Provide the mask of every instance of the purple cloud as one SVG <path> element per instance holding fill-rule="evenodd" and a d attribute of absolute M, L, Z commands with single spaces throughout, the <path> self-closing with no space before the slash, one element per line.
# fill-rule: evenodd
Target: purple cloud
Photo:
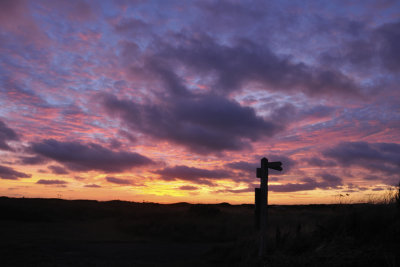
<path fill-rule="evenodd" d="M 318 187 L 316 182 L 308 182 L 304 183 L 290 183 L 279 185 L 269 185 L 268 190 L 274 192 L 291 192 L 304 191 L 313 190 L 317 188 Z"/>
<path fill-rule="evenodd" d="M 43 164 L 49 161 L 45 157 L 39 156 L 35 155 L 37 156 L 23 156 L 19 157 L 19 163 L 25 165 L 38 165 Z"/>
<path fill-rule="evenodd" d="M 64 168 L 60 166 L 52 165 L 47 167 L 49 168 L 47 169 L 50 169 L 53 174 L 63 175 L 65 174 L 69 174 L 69 172 Z"/>
<path fill-rule="evenodd" d="M 237 162 L 233 162 L 225 164 L 226 167 L 229 168 L 236 169 L 234 170 L 239 170 L 250 173 L 256 173 L 256 169 L 260 167 L 259 164 L 260 163 L 255 162 L 249 163 L 251 162 L 239 161 Z"/>
<path fill-rule="evenodd" d="M 92 188 L 101 188 L 101 186 L 96 184 L 88 184 L 83 187 Z"/>
<path fill-rule="evenodd" d="M 322 54 L 322 61 L 326 63 L 337 64 L 341 64 L 348 62 L 362 68 L 368 67 L 370 68 L 379 67 L 385 70 L 396 73 L 400 71 L 400 52 L 399 48 L 400 44 L 400 21 L 393 21 L 369 30 L 365 26 L 360 32 L 359 36 L 344 44 L 341 53 L 334 51 L 326 52 Z"/>
<path fill-rule="evenodd" d="M 227 171 L 223 170 L 210 170 L 184 166 L 181 165 L 166 168 L 158 170 L 152 172 L 160 175 L 163 180 L 169 181 L 176 180 L 176 179 L 190 181 L 199 184 L 204 184 L 212 186 L 213 185 L 212 180 L 217 179 L 229 178 L 233 175 Z"/>
<path fill-rule="evenodd" d="M 67 182 L 62 180 L 47 180 L 41 179 L 37 181 L 36 184 L 49 185 L 63 185 L 67 184 Z"/>
<path fill-rule="evenodd" d="M 337 166 L 337 163 L 335 161 L 322 159 L 318 157 L 312 157 L 304 160 L 308 163 L 308 165 L 312 166 L 323 167 L 332 167 Z"/>
<path fill-rule="evenodd" d="M 3 121 L 0 120 L 0 150 L 11 150 L 11 149 L 7 143 L 9 141 L 15 141 L 19 140 L 17 133 L 6 125 Z"/>
<path fill-rule="evenodd" d="M 20 178 L 29 178 L 33 175 L 30 174 L 27 174 L 20 172 L 14 170 L 13 168 L 5 166 L 0 165 L 0 178 L 3 179 L 13 180 L 17 180 Z"/>
<path fill-rule="evenodd" d="M 198 189 L 200 188 L 193 186 L 181 186 L 177 188 L 180 190 L 189 191 L 199 190 Z"/>
<path fill-rule="evenodd" d="M 148 165 L 152 163 L 150 159 L 137 153 L 121 151 L 117 152 L 105 148 L 100 145 L 91 143 L 89 144 L 83 144 L 76 142 L 63 142 L 52 139 L 48 139 L 38 143 L 32 143 L 31 145 L 32 151 L 40 155 L 56 161 L 62 164 L 68 169 L 82 171 L 97 170 L 107 172 L 121 172 L 136 167 Z"/>
<path fill-rule="evenodd" d="M 212 86 L 217 89 L 229 92 L 240 89 L 250 83 L 261 83 L 264 88 L 273 88 L 285 91 L 300 90 L 309 96 L 334 95 L 359 96 L 360 92 L 359 86 L 349 77 L 337 70 L 321 69 L 312 67 L 302 63 L 291 62 L 290 57 L 279 56 L 270 50 L 266 44 L 260 45 L 249 39 L 242 38 L 229 45 L 219 43 L 210 35 L 194 36 L 182 34 L 175 36 L 174 46 L 163 45 L 151 60 L 151 65 L 164 66 L 169 64 L 172 66 L 178 62 L 182 64 L 189 70 L 205 78 L 211 74 L 216 78 Z M 152 69 L 157 73 L 160 69 Z"/>
<path fill-rule="evenodd" d="M 114 177 L 107 177 L 105 178 L 108 182 L 120 185 L 129 185 L 133 184 L 131 180 L 118 178 Z"/>
<path fill-rule="evenodd" d="M 255 177 L 256 175 L 256 169 L 260 167 L 260 159 L 264 156 L 260 156 L 258 155 L 254 158 L 257 158 L 257 161 L 251 162 L 247 162 L 243 161 L 233 162 L 225 164 L 225 167 L 246 172 L 251 175 Z M 271 154 L 267 157 L 272 160 L 269 161 L 278 161 L 282 162 L 282 165 L 283 171 L 278 171 L 270 169 L 270 174 L 275 174 L 279 173 L 281 174 L 288 173 L 297 163 L 289 157 L 282 155 Z"/>
<path fill-rule="evenodd" d="M 117 116 L 133 130 L 139 131 L 158 139 L 168 140 L 186 147 L 192 151 L 203 154 L 218 152 L 225 150 L 239 150 L 250 146 L 250 141 L 255 141 L 265 136 L 271 136 L 282 129 L 282 125 L 265 120 L 261 117 L 256 115 L 255 111 L 249 107 L 243 107 L 236 102 L 216 95 L 207 95 L 189 96 L 184 99 L 179 98 L 169 99 L 164 103 L 157 106 L 153 105 L 142 105 L 126 100 L 120 100 L 112 95 L 102 95 L 103 104 L 110 115 Z"/>
<path fill-rule="evenodd" d="M 342 185 L 342 179 L 334 175 L 324 173 L 319 175 L 323 180 L 318 182 L 315 178 L 306 178 L 302 179 L 302 183 L 290 183 L 278 185 L 269 185 L 268 187 L 270 191 L 277 192 L 288 192 L 307 191 L 317 189 L 317 188 L 325 190 L 337 188 Z"/>
<path fill-rule="evenodd" d="M 342 178 L 339 177 L 331 174 L 325 173 L 323 173 L 319 175 L 321 177 L 323 181 L 318 184 L 318 187 L 323 189 L 328 188 L 335 188 L 342 185 Z"/>
<path fill-rule="evenodd" d="M 400 145 L 396 143 L 379 143 L 357 142 L 343 142 L 331 148 L 323 151 L 323 156 L 336 160 L 340 166 L 359 166 L 372 171 L 379 171 L 388 175 L 398 175 L 400 172 Z"/>

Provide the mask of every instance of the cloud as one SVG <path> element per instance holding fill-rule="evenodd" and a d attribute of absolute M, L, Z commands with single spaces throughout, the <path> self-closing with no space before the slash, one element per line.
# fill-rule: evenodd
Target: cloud
<path fill-rule="evenodd" d="M 305 191 L 314 190 L 318 188 L 324 190 L 333 189 L 337 188 L 342 185 L 342 179 L 334 175 L 324 173 L 319 175 L 322 179 L 322 181 L 318 181 L 313 178 L 306 178 L 302 179 L 302 183 L 290 183 L 278 185 L 269 185 L 268 187 L 269 191 L 278 192 L 290 192 Z"/>
<path fill-rule="evenodd" d="M 374 175 L 367 175 L 363 177 L 364 180 L 371 181 L 376 181 L 381 180 L 381 177 Z"/>
<path fill-rule="evenodd" d="M 230 168 L 237 170 L 239 170 L 250 173 L 256 173 L 256 169 L 260 167 L 259 165 L 261 164 L 255 162 L 251 162 L 253 163 L 243 161 L 239 161 L 237 162 L 233 162 L 225 164 L 225 167 Z"/>
<path fill-rule="evenodd" d="M 270 170 L 270 174 L 285 174 L 289 173 L 292 169 L 293 167 L 297 165 L 297 162 L 289 157 L 284 155 L 270 154 L 268 157 L 269 161 L 278 161 L 282 162 L 282 171 L 278 171 L 271 169 Z"/>
<path fill-rule="evenodd" d="M 69 174 L 69 172 L 67 170 L 60 166 L 52 165 L 47 167 L 49 168 L 47 169 L 50 169 L 53 174 L 63 175 L 65 174 Z"/>
<path fill-rule="evenodd" d="M 240 177 L 235 180 L 243 179 L 244 180 L 249 180 L 256 179 L 256 169 L 261 167 L 260 160 L 264 156 L 257 155 L 253 157 L 258 159 L 252 162 L 239 161 L 228 163 L 224 165 L 227 169 L 231 169 L 241 171 L 243 172 Z M 274 169 L 269 169 L 269 175 L 282 174 L 289 173 L 292 169 L 297 163 L 289 157 L 283 155 L 269 154 L 267 159 L 272 159 L 269 161 L 280 161 L 282 164 L 282 171 L 272 170 Z M 270 177 L 270 179 L 274 179 L 279 180 L 279 175 L 278 177 Z"/>
<path fill-rule="evenodd" d="M 290 183 L 275 185 L 277 184 L 268 185 L 268 190 L 272 192 L 287 192 L 308 191 L 318 189 L 326 190 L 338 188 L 343 185 L 341 178 L 337 176 L 325 173 L 321 173 L 323 174 L 319 174 L 320 180 L 318 181 L 314 178 L 305 178 L 301 180 L 301 183 Z M 243 193 L 254 192 L 254 188 L 259 186 L 251 183 L 248 188 L 236 189 L 228 189 L 216 191 L 218 192 Z"/>
<path fill-rule="evenodd" d="M 38 33 L 37 25 L 30 12 L 29 7 L 28 1 L 24 0 L 2 0 L 0 3 L 0 22 L 4 31 L 4 29 L 16 33 L 31 35 L 33 33 Z"/>
<path fill-rule="evenodd" d="M 308 163 L 308 165 L 320 167 L 332 167 L 337 166 L 337 163 L 335 161 L 322 159 L 318 157 L 312 157 L 304 160 Z"/>
<path fill-rule="evenodd" d="M 180 165 L 166 168 L 158 170 L 152 172 L 160 175 L 163 180 L 170 181 L 177 180 L 175 179 L 190 181 L 194 183 L 200 184 L 204 184 L 212 186 L 213 185 L 212 180 L 219 179 L 228 178 L 232 176 L 230 172 L 223 170 L 210 170 L 191 167 Z"/>
<path fill-rule="evenodd" d="M 88 184 L 83 187 L 94 188 L 101 188 L 101 186 L 96 184 Z"/>
<path fill-rule="evenodd" d="M 353 38 L 341 47 L 340 52 L 332 51 L 327 51 L 321 55 L 322 62 L 340 65 L 346 62 L 362 68 L 371 68 L 379 66 L 385 70 L 395 73 L 400 72 L 400 29 L 400 21 L 396 21 L 394 22 L 389 22 L 372 29 L 368 30 L 364 27 L 360 32 L 358 38 Z"/>
<path fill-rule="evenodd" d="M 177 189 L 181 190 L 190 191 L 198 190 L 198 187 L 192 186 L 181 186 Z"/>
<path fill-rule="evenodd" d="M 335 187 L 340 186 L 344 183 L 342 183 L 342 178 L 339 177 L 331 174 L 325 173 L 323 173 L 319 175 L 321 177 L 323 181 L 319 183 L 318 182 L 318 187 L 323 189 L 332 188 L 337 188 Z"/>
<path fill-rule="evenodd" d="M 125 179 L 118 178 L 112 177 L 107 177 L 105 178 L 108 182 L 120 185 L 131 185 L 132 183 L 132 181 Z"/>
<path fill-rule="evenodd" d="M 33 175 L 30 174 L 27 174 L 20 172 L 14 170 L 13 168 L 5 166 L 0 165 L 0 178 L 2 179 L 17 180 L 20 178 L 29 178 Z"/>
<path fill-rule="evenodd" d="M 396 72 L 400 72 L 400 21 L 393 23 L 387 23 L 379 27 L 376 31 L 376 35 L 379 37 L 378 42 L 378 52 L 381 59 L 386 69 Z"/>
<path fill-rule="evenodd" d="M 259 45 L 249 39 L 242 38 L 231 44 L 221 44 L 209 35 L 199 35 L 193 36 L 186 34 L 178 34 L 170 43 L 175 45 L 162 44 L 152 60 L 159 65 L 167 65 L 171 68 L 178 63 L 184 65 L 187 70 L 191 70 L 193 74 L 199 75 L 205 80 L 209 77 L 214 77 L 214 82 L 210 85 L 217 90 L 228 92 L 239 90 L 251 83 L 259 83 L 267 90 L 296 91 L 300 90 L 304 93 L 311 96 L 336 95 L 355 96 L 359 95 L 359 87 L 352 79 L 339 71 L 314 67 L 301 63 L 292 62 L 289 56 L 279 56 L 270 50 L 266 44 Z"/>
<path fill-rule="evenodd" d="M 6 143 L 9 141 L 15 141 L 19 140 L 19 138 L 16 132 L 7 126 L 4 122 L 0 120 L 0 150 L 11 150 L 11 147 Z"/>
<path fill-rule="evenodd" d="M 142 20 L 135 18 L 130 18 L 128 19 L 124 19 L 117 24 L 114 28 L 116 31 L 118 33 L 126 35 L 131 35 L 129 36 L 136 37 L 147 36 L 151 35 L 151 26 Z"/>
<path fill-rule="evenodd" d="M 83 0 L 67 1 L 69 0 L 61 0 L 56 2 L 52 1 L 46 1 L 46 5 L 51 8 L 52 11 L 57 14 L 57 17 L 64 17 L 72 22 L 76 22 L 80 23 L 87 22 L 92 19 L 96 18 L 95 15 L 94 9 L 87 1 Z"/>
<path fill-rule="evenodd" d="M 250 193 L 255 191 L 255 188 L 253 187 L 247 187 L 249 188 L 237 189 L 230 189 L 219 191 L 222 192 L 238 193 L 240 194 L 241 193 Z"/>
<path fill-rule="evenodd" d="M 22 156 L 20 157 L 19 158 L 19 163 L 25 165 L 36 165 L 43 164 L 49 161 L 45 158 L 41 156 Z"/>
<path fill-rule="evenodd" d="M 47 180 L 41 179 L 37 181 L 36 184 L 51 185 L 63 185 L 67 184 L 67 182 L 62 180 Z"/>
<path fill-rule="evenodd" d="M 336 109 L 337 108 L 329 106 L 323 105 L 315 105 L 317 106 L 307 107 L 303 108 L 301 112 L 301 117 L 304 119 L 312 119 L 323 118 L 331 116 L 332 114 Z"/>
<path fill-rule="evenodd" d="M 116 115 L 133 130 L 137 130 L 153 137 L 153 138 L 167 140 L 182 145 L 194 152 L 204 154 L 219 152 L 226 150 L 239 150 L 250 146 L 250 141 L 254 141 L 266 136 L 271 136 L 283 128 L 281 125 L 264 120 L 262 117 L 256 115 L 255 111 L 249 107 L 243 107 L 238 103 L 216 95 L 205 95 L 189 96 L 185 98 L 179 98 L 167 99 L 165 102 L 158 105 L 141 105 L 128 100 L 120 100 L 112 95 L 105 94 L 101 96 L 106 112 L 113 116 Z"/>
<path fill-rule="evenodd" d="M 340 166 L 345 167 L 357 166 L 365 168 L 372 171 L 378 171 L 390 175 L 398 175 L 400 172 L 400 144 L 394 143 L 370 143 L 361 141 L 359 142 L 343 142 L 331 148 L 324 150 L 322 154 L 326 157 L 335 160 Z"/>
<path fill-rule="evenodd" d="M 84 144 L 76 142 L 63 142 L 52 139 L 48 139 L 38 143 L 32 143 L 31 146 L 32 151 L 40 155 L 56 161 L 62 164 L 67 168 L 74 171 L 84 171 L 95 170 L 107 172 L 121 172 L 136 167 L 148 165 L 152 163 L 150 159 L 137 153 L 121 151 L 117 152 L 111 150 L 94 143 Z"/>
<path fill-rule="evenodd" d="M 309 182 L 311 181 L 304 183 L 290 183 L 279 185 L 270 185 L 268 186 L 268 190 L 274 192 L 289 192 L 306 191 L 313 190 L 317 188 L 318 187 L 316 182 Z"/>

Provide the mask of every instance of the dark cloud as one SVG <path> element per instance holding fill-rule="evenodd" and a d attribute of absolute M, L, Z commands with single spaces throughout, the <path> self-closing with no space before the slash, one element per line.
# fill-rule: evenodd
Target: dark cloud
<path fill-rule="evenodd" d="M 332 114 L 336 109 L 337 108 L 329 106 L 323 105 L 317 105 L 315 106 L 309 107 L 302 109 L 301 113 L 301 117 L 302 117 L 305 119 L 319 118 L 323 118 L 331 116 Z"/>
<path fill-rule="evenodd" d="M 264 157 L 258 155 L 254 157 L 259 159 L 253 162 L 247 162 L 243 161 L 233 162 L 225 164 L 225 167 L 230 168 L 248 173 L 251 177 L 256 177 L 256 169 L 260 167 L 260 159 Z M 283 171 L 278 171 L 270 169 L 269 168 L 269 173 L 273 175 L 274 174 L 284 174 L 290 172 L 292 168 L 296 165 L 296 162 L 287 156 L 281 155 L 270 154 L 267 159 L 272 159 L 269 161 L 280 161 L 282 164 Z"/>
<path fill-rule="evenodd" d="M 358 94 L 358 88 L 351 79 L 337 71 L 316 69 L 301 63 L 292 63 L 289 57 L 276 56 L 265 44 L 261 46 L 249 40 L 242 39 L 230 44 L 221 44 L 209 35 L 192 35 L 184 33 L 174 34 L 168 43 L 159 40 L 141 59 L 139 65 L 135 64 L 129 68 L 134 75 L 138 75 L 147 80 L 158 83 L 164 89 L 155 89 L 157 101 L 151 99 L 152 104 L 142 100 L 140 104 L 129 100 L 121 100 L 112 95 L 101 95 L 102 101 L 108 113 L 113 116 L 117 115 L 132 129 L 158 139 L 168 140 L 182 145 L 194 152 L 203 154 L 219 152 L 226 150 L 240 150 L 250 147 L 251 142 L 270 136 L 284 129 L 289 120 L 299 119 L 293 117 L 293 106 L 289 105 L 272 110 L 270 119 L 259 117 L 253 108 L 242 106 L 238 103 L 224 96 L 233 91 L 243 89 L 246 85 L 256 83 L 269 90 L 300 90 L 309 95 L 325 95 L 338 94 L 353 95 Z M 211 89 L 199 93 L 193 91 L 183 77 L 193 74 Z M 332 112 L 330 108 L 319 106 L 312 110 L 308 110 L 302 117 L 325 117 Z M 184 74 L 177 71 L 181 67 L 186 70 Z M 280 119 L 276 120 L 277 115 Z"/>
<path fill-rule="evenodd" d="M 32 143 L 31 145 L 32 151 L 40 155 L 54 160 L 62 164 L 67 168 L 71 170 L 83 171 L 96 170 L 107 172 L 119 172 L 136 167 L 147 165 L 153 163 L 150 159 L 137 153 L 121 151 L 117 152 L 108 149 L 100 145 L 91 143 L 87 144 L 83 144 L 76 142 L 63 142 L 52 139 L 48 139 L 38 143 Z"/>
<path fill-rule="evenodd" d="M 380 66 L 384 69 L 393 72 L 400 72 L 400 22 L 397 21 L 384 24 L 378 27 L 368 31 L 366 28 L 360 29 L 358 38 L 352 39 L 343 45 L 340 49 L 340 51 L 329 51 L 322 53 L 321 58 L 324 63 L 331 63 L 339 65 L 348 62 L 362 68 L 370 68 Z"/>
<path fill-rule="evenodd" d="M 269 161 L 278 161 L 282 162 L 282 171 L 278 171 L 271 169 L 270 170 L 270 174 L 285 174 L 289 173 L 292 169 L 293 167 L 297 165 L 297 162 L 289 157 L 284 155 L 270 154 L 268 157 Z"/>
<path fill-rule="evenodd" d="M 275 120 L 279 120 L 280 123 L 286 125 L 290 123 L 308 120 L 309 124 L 313 124 L 313 120 L 317 120 L 330 117 L 336 109 L 335 107 L 323 106 L 319 105 L 299 108 L 292 104 L 291 103 L 279 104 L 274 100 L 267 101 L 269 102 L 263 105 L 262 108 L 270 111 L 270 118 L 274 118 Z"/>
<path fill-rule="evenodd" d="M 223 170 L 210 170 L 191 167 L 181 165 L 179 166 L 169 167 L 162 169 L 154 171 L 153 173 L 160 175 L 163 180 L 171 181 L 176 179 L 190 181 L 199 184 L 213 185 L 212 180 L 217 179 L 228 178 L 232 175 L 230 172 Z"/>
<path fill-rule="evenodd" d="M 190 191 L 198 190 L 198 187 L 192 186 L 181 186 L 177 189 L 181 190 Z"/>
<path fill-rule="evenodd" d="M 96 184 L 88 184 L 83 187 L 94 188 L 101 188 L 101 186 Z"/>
<path fill-rule="evenodd" d="M 265 17 L 266 13 L 267 7 L 266 3 L 259 2 L 257 5 L 250 4 L 244 1 L 232 2 L 234 1 L 199 1 L 195 3 L 201 12 L 202 10 L 201 16 L 207 18 L 203 21 L 207 21 L 208 23 L 219 29 L 224 30 L 229 30 L 233 28 L 246 28 L 250 23 L 250 25 L 255 23 L 264 17 Z"/>
<path fill-rule="evenodd" d="M 289 157 L 289 156 L 277 154 L 272 154 L 267 152 L 266 150 L 265 155 L 256 155 L 255 158 L 256 158 L 258 163 L 257 166 L 258 167 L 262 166 L 260 165 L 260 160 L 265 157 L 271 162 L 281 162 L 282 164 L 282 171 L 272 170 L 274 169 L 269 169 L 270 174 L 284 174 L 289 173 L 292 169 L 293 167 L 297 165 L 297 162 Z"/>
<path fill-rule="evenodd" d="M 127 139 L 132 143 L 135 143 L 137 140 L 137 138 L 128 132 L 126 131 L 121 130 L 120 129 L 119 134 Z"/>
<path fill-rule="evenodd" d="M 313 190 L 317 188 L 318 187 L 316 182 L 314 181 L 315 182 L 297 183 L 290 183 L 279 185 L 269 185 L 268 187 L 269 191 L 278 192 L 289 192 L 304 191 Z"/>
<path fill-rule="evenodd" d="M 312 157 L 304 160 L 308 163 L 308 165 L 312 166 L 323 167 L 332 167 L 337 166 L 337 163 L 334 161 L 330 160 L 322 159 L 318 157 Z"/>
<path fill-rule="evenodd" d="M 133 182 L 127 179 L 123 179 L 114 177 L 107 177 L 105 178 L 108 182 L 120 185 L 131 185 L 132 183 Z"/>
<path fill-rule="evenodd" d="M 36 22 L 33 18 L 29 8 L 29 2 L 25 0 L 2 0 L 0 3 L 0 18 L 1 30 L 4 31 L 4 30 L 15 33 L 19 33 L 29 40 L 32 41 L 29 37 L 35 34 L 40 35 L 37 27 Z"/>
<path fill-rule="evenodd" d="M 7 143 L 9 141 L 15 141 L 19 139 L 17 133 L 6 125 L 3 121 L 0 120 L 0 150 L 11 150 L 11 149 Z"/>
<path fill-rule="evenodd" d="M 312 67 L 305 64 L 292 62 L 289 56 L 279 56 L 271 51 L 266 44 L 259 45 L 248 39 L 241 39 L 230 45 L 217 43 L 210 35 L 199 35 L 193 36 L 185 34 L 175 35 L 174 46 L 164 44 L 160 45 L 159 52 L 155 55 L 157 62 L 170 65 L 170 70 L 177 63 L 181 64 L 198 75 L 202 75 L 205 81 L 210 76 L 214 77 L 214 83 L 210 84 L 217 90 L 227 92 L 241 89 L 250 83 L 260 83 L 268 90 L 296 91 L 300 90 L 310 96 L 321 95 L 359 95 L 359 89 L 356 83 L 349 77 L 338 71 Z"/>
<path fill-rule="evenodd" d="M 52 107 L 40 95 L 31 88 L 27 86 L 25 82 L 17 79 L 13 79 L 8 76 L 0 76 L 0 93 L 4 95 L 4 97 L 10 101 L 14 101 L 20 105 L 34 107 L 39 109 L 43 109 L 50 110 Z M 34 51 L 29 51 L 29 53 L 34 53 Z"/>
<path fill-rule="evenodd" d="M 60 166 L 52 165 L 47 167 L 49 168 L 48 169 L 54 174 L 62 175 L 70 173 L 66 170 L 66 169 Z"/>
<path fill-rule="evenodd" d="M 323 181 L 318 181 L 313 178 L 306 178 L 302 179 L 302 183 L 290 183 L 278 185 L 269 185 L 268 187 L 270 191 L 277 192 L 288 192 L 305 191 L 317 189 L 317 188 L 325 190 L 329 189 L 333 189 L 337 188 L 342 185 L 342 179 L 334 175 L 324 173 L 319 175 Z"/>
<path fill-rule="evenodd" d="M 51 185 L 63 185 L 67 184 L 67 182 L 62 180 L 47 180 L 41 179 L 37 181 L 36 184 Z"/>
<path fill-rule="evenodd" d="M 110 148 L 113 149 L 117 149 L 121 147 L 123 145 L 118 139 L 114 138 L 111 138 L 107 140 L 107 142 Z"/>
<path fill-rule="evenodd" d="M 339 177 L 331 174 L 325 173 L 323 173 L 319 175 L 321 177 L 323 181 L 319 183 L 318 187 L 323 188 L 335 188 L 338 186 L 342 185 L 342 178 Z"/>
<path fill-rule="evenodd" d="M 126 100 L 120 100 L 112 95 L 102 95 L 102 101 L 108 113 L 119 116 L 131 129 L 140 131 L 156 138 L 172 141 L 182 145 L 195 152 L 205 154 L 215 152 L 220 152 L 226 150 L 239 150 L 250 146 L 250 141 L 256 141 L 263 137 L 270 136 L 282 129 L 282 125 L 264 120 L 262 117 L 256 115 L 255 111 L 249 107 L 243 107 L 238 103 L 216 95 L 201 95 L 186 97 L 185 99 L 179 98 L 169 99 L 166 104 L 154 105 L 142 105 Z"/>
<path fill-rule="evenodd" d="M 45 157 L 39 156 L 22 156 L 20 157 L 19 158 L 19 162 L 20 164 L 29 165 L 36 165 L 43 164 L 49 161 Z"/>
<path fill-rule="evenodd" d="M 323 156 L 336 160 L 340 166 L 346 167 L 359 166 L 372 171 L 379 171 L 388 175 L 398 175 L 400 172 L 400 144 L 394 143 L 379 143 L 357 142 L 343 142 L 331 148 L 323 151 Z"/>
<path fill-rule="evenodd" d="M 9 167 L 0 165 L 0 178 L 2 179 L 17 180 L 20 178 L 30 178 L 32 175 L 16 171 L 13 168 Z"/>
<path fill-rule="evenodd" d="M 95 18 L 96 13 L 94 8 L 88 2 L 84 0 L 68 1 L 63 0 L 58 2 L 48 1 L 46 3 L 47 7 L 52 9 L 51 10 L 60 17 L 64 17 L 68 19 L 72 22 L 76 22 L 83 23 L 87 22 L 90 20 Z"/>
<path fill-rule="evenodd" d="M 364 176 L 363 179 L 369 181 L 376 181 L 381 180 L 381 177 L 374 175 L 366 175 L 368 176 Z"/>
<path fill-rule="evenodd" d="M 140 19 L 134 18 L 130 18 L 128 19 L 124 19 L 119 22 L 114 28 L 116 32 L 125 35 L 135 37 L 143 37 L 152 35 L 151 31 L 151 27 L 152 26 Z"/>
<path fill-rule="evenodd" d="M 376 34 L 379 37 L 378 42 L 378 52 L 381 59 L 386 69 L 397 72 L 400 71 L 400 21 L 393 23 L 387 23 L 381 26 L 377 29 Z"/>
<path fill-rule="evenodd" d="M 256 168 L 260 167 L 259 164 L 260 163 L 252 162 L 253 163 L 243 161 L 239 161 L 237 162 L 233 162 L 225 164 L 225 167 L 234 169 L 239 170 L 250 173 L 254 173 L 256 172 Z"/>

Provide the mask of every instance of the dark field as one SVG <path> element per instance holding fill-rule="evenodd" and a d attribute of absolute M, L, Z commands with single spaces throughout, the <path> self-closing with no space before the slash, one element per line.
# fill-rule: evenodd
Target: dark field
<path fill-rule="evenodd" d="M 254 227 L 254 205 L 230 205 L 225 203 L 213 205 L 193 205 L 185 203 L 165 205 L 150 203 L 137 203 L 117 201 L 102 202 L 81 200 L 71 201 L 56 199 L 17 199 L 0 197 L 0 266 L 263 266 L 257 259 L 258 245 L 258 233 Z M 273 206 L 269 208 L 268 256 L 265 263 L 269 266 L 400 266 L 400 213 L 397 203 L 385 204 L 319 205 L 295 206 Z"/>

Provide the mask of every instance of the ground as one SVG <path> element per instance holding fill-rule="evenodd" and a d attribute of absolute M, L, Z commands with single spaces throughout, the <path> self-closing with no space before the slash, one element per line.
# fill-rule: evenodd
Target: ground
<path fill-rule="evenodd" d="M 399 210 L 395 203 L 383 204 L 273 206 L 269 207 L 267 257 L 261 260 L 257 257 L 258 247 L 258 232 L 254 226 L 254 205 L 230 205 L 226 203 L 211 205 L 196 205 L 185 203 L 163 205 L 152 203 L 137 203 L 118 201 L 102 202 L 82 200 L 77 200 L 9 198 L 0 197 L 0 255 L 3 266 L 263 266 L 333 266 L 400 266 L 400 227 Z"/>

